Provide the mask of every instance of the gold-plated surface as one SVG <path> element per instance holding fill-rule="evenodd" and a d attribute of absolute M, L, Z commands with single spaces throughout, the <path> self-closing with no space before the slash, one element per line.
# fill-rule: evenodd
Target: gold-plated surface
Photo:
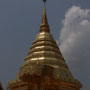
<path fill-rule="evenodd" d="M 47 19 L 46 12 L 46 6 L 44 6 L 43 16 L 42 21 L 42 23 L 40 27 L 40 32 L 37 36 L 30 49 L 24 61 L 24 63 L 20 69 L 20 70 L 19 74 L 18 74 L 16 79 L 10 82 L 8 85 L 9 88 L 12 88 L 13 86 L 13 89 L 14 90 L 16 86 L 16 88 L 21 88 L 26 85 L 26 86 L 28 85 L 25 81 L 24 83 L 21 78 L 32 78 L 34 80 L 34 75 L 36 75 L 35 78 L 36 78 L 35 80 L 40 79 L 41 75 L 42 77 L 42 72 L 44 65 L 46 65 L 52 67 L 54 70 L 53 71 L 53 79 L 58 79 L 58 81 L 52 81 L 55 83 L 61 86 L 62 87 L 66 85 L 66 87 L 69 87 L 69 89 L 52 89 L 55 90 L 79 90 L 82 86 L 80 82 L 74 78 L 67 65 L 56 42 L 53 37 L 50 33 L 50 31 Z M 48 79 L 45 79 L 47 81 L 44 81 L 40 84 L 42 85 L 40 86 L 47 85 L 47 86 L 51 83 L 47 82 Z M 71 87 L 77 89 L 70 89 Z M 29 85 L 32 85 L 30 82 L 29 81 Z M 31 90 L 38 90 L 34 88 L 34 89 Z M 50 79 L 52 76 L 51 77 L 47 77 Z M 24 90 L 28 90 L 30 89 L 26 89 Z M 39 76 L 38 78 L 36 77 Z M 64 83 L 59 83 L 62 82 Z M 28 87 L 24 87 L 26 88 Z M 48 88 L 50 88 L 49 86 Z M 12 89 L 9 89 L 11 90 L 12 90 Z M 47 90 L 46 88 L 45 90 Z"/>

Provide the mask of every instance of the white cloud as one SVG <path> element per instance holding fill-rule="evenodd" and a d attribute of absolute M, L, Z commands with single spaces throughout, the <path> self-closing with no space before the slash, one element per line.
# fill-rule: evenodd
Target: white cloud
<path fill-rule="evenodd" d="M 84 80 L 82 79 L 86 79 L 86 76 L 87 78 L 89 74 L 90 76 L 89 67 L 90 69 L 89 63 L 90 65 L 90 59 L 89 61 L 90 57 L 90 10 L 88 9 L 81 9 L 81 8 L 77 6 L 73 6 L 73 7 L 69 9 L 66 13 L 65 18 L 62 23 L 63 23 L 63 26 L 60 33 L 60 37 L 59 40 L 61 44 L 60 43 L 60 48 L 62 52 L 63 55 L 68 63 L 68 64 L 71 68 L 73 70 L 79 74 L 80 74 L 80 79 L 84 82 L 86 81 Z M 87 80 L 89 83 L 90 81 L 89 79 L 89 81 Z M 89 90 L 90 88 L 90 86 L 89 89 L 86 90 Z M 72 68 L 73 66 L 73 69 Z"/>
<path fill-rule="evenodd" d="M 64 52 L 65 56 L 68 52 L 68 54 L 73 52 L 73 55 L 75 50 L 75 52 L 77 52 L 77 53 L 74 53 L 76 54 L 78 54 L 78 52 L 79 51 L 81 50 L 81 51 L 84 51 L 82 52 L 82 56 L 84 53 L 83 53 L 85 50 L 87 53 L 90 43 L 89 41 L 90 37 L 90 23 L 89 18 L 90 20 L 90 10 L 86 9 L 85 10 L 80 8 L 81 7 L 73 6 L 72 8 L 68 10 L 65 16 L 65 19 L 63 21 L 63 28 L 61 29 L 60 38 L 61 43 L 60 47 L 63 54 Z M 81 48 L 84 49 L 82 50 L 81 49 Z"/>

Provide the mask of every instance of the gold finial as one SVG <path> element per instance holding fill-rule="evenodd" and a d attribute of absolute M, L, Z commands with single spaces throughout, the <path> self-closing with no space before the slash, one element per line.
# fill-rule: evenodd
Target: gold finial
<path fill-rule="evenodd" d="M 48 0 L 43 0 L 44 4 L 43 16 L 42 20 L 42 24 L 40 25 L 48 25 L 48 23 L 46 13 L 46 1 Z"/>
<path fill-rule="evenodd" d="M 43 0 L 44 4 L 44 8 L 43 12 L 42 23 L 40 27 L 40 32 L 44 31 L 49 32 L 50 32 L 48 22 L 46 12 L 46 1 L 48 0 Z"/>
<path fill-rule="evenodd" d="M 44 4 L 47 0 L 43 0 Z"/>
<path fill-rule="evenodd" d="M 46 1 L 48 0 L 43 0 L 44 4 L 44 8 L 46 9 Z"/>

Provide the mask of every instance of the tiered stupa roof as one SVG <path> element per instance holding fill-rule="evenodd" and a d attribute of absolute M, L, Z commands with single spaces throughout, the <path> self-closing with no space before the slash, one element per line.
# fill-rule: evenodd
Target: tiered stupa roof
<path fill-rule="evenodd" d="M 42 23 L 40 27 L 40 31 L 32 45 L 27 56 L 26 57 L 24 61 L 24 63 L 20 69 L 20 71 L 15 80 L 10 82 L 9 85 L 9 87 L 13 86 L 16 82 L 16 84 L 22 81 L 23 77 L 26 75 L 34 75 L 41 76 L 42 74 L 43 66 L 45 66 L 46 65 L 51 67 L 54 68 L 54 78 L 58 79 L 61 82 L 63 82 L 63 84 L 66 83 L 65 85 L 71 84 L 69 85 L 74 86 L 81 88 L 82 86 L 80 82 L 74 78 L 67 65 L 56 42 L 53 37 L 50 33 L 50 30 L 47 18 L 46 11 L 46 5 L 44 2 L 44 9 L 43 14 Z M 73 90 L 75 89 L 71 89 L 69 90 Z"/>

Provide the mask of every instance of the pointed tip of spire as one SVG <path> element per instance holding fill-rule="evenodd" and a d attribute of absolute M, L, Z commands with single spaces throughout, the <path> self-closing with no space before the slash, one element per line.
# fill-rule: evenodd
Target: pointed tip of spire
<path fill-rule="evenodd" d="M 47 0 L 43 0 L 44 4 Z"/>
<path fill-rule="evenodd" d="M 42 23 L 40 27 L 41 28 L 43 27 L 48 29 L 45 30 L 43 31 L 46 31 L 51 32 L 49 30 L 48 19 L 47 21 L 46 9 L 46 4 L 45 4 L 47 0 L 43 0 L 44 4 L 44 8 L 43 13 Z M 44 30 L 41 29 L 39 30 L 42 31 Z"/>

